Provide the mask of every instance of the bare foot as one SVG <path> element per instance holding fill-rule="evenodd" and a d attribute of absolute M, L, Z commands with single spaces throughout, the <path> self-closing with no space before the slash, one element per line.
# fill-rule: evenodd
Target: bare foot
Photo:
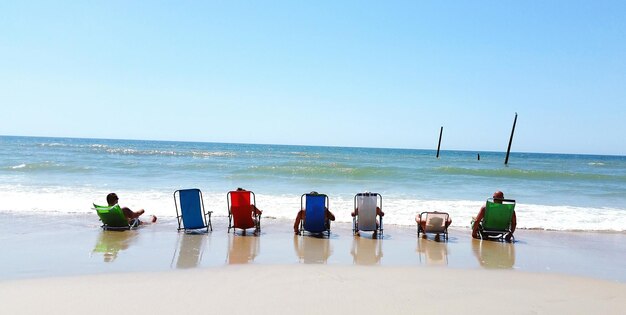
<path fill-rule="evenodd" d="M 154 223 L 157 221 L 157 217 L 153 215 L 151 217 L 151 222 Z"/>

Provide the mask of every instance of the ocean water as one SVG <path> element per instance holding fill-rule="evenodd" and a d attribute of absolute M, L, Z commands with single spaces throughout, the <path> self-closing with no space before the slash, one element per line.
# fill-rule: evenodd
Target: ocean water
<path fill-rule="evenodd" d="M 218 216 L 227 216 L 226 193 L 241 186 L 256 193 L 256 205 L 264 211 L 264 217 L 293 219 L 300 206 L 300 195 L 314 190 L 329 195 L 331 209 L 339 221 L 350 222 L 354 194 L 365 191 L 377 192 L 383 195 L 384 224 L 415 225 L 414 216 L 421 211 L 446 211 L 452 216 L 454 227 L 469 227 L 471 218 L 494 191 L 503 190 L 505 197 L 517 200 L 518 228 L 579 231 L 626 231 L 626 157 L 619 156 L 511 153 L 508 166 L 504 165 L 505 154 L 497 152 L 442 151 L 438 160 L 433 150 L 387 149 L 150 141 L 21 137 L 0 136 L 0 211 L 38 213 L 49 215 L 68 213 L 92 213 L 92 203 L 105 204 L 106 193 L 116 192 L 120 198 L 120 204 L 132 208 L 145 208 L 147 213 L 163 217 L 175 217 L 173 193 L 176 189 L 197 188 L 202 190 L 206 207 Z"/>

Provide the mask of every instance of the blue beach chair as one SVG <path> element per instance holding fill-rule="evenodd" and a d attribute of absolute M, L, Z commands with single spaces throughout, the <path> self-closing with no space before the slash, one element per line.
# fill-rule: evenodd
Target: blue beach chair
<path fill-rule="evenodd" d="M 329 203 L 329 199 L 327 195 L 314 193 L 310 193 L 301 195 L 301 206 L 305 211 L 305 217 L 300 226 L 300 235 L 303 235 L 304 231 L 315 234 L 319 234 L 327 232 L 330 237 L 330 225 L 326 218 L 326 209 L 328 209 Z"/>
<path fill-rule="evenodd" d="M 176 190 L 174 193 L 175 204 L 178 223 L 178 231 L 183 230 L 186 232 L 192 232 L 204 229 L 206 229 L 207 234 L 210 230 L 212 231 L 211 217 L 212 211 L 205 211 L 204 208 L 202 194 L 199 189 L 185 189 L 183 190 Z"/>

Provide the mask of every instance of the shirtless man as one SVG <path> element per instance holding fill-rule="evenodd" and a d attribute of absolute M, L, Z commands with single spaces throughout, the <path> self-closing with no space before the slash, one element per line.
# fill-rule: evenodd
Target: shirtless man
<path fill-rule="evenodd" d="M 141 209 L 137 212 L 133 211 L 127 207 L 121 207 L 122 211 L 129 222 L 130 224 L 134 219 L 138 219 L 141 215 L 145 213 L 145 209 Z M 117 204 L 119 200 L 118 196 L 114 193 L 109 193 L 107 196 L 107 202 L 109 207 L 113 206 Z M 157 220 L 156 216 L 152 215 L 151 217 L 151 221 L 153 224 Z"/>
<path fill-rule="evenodd" d="M 480 210 L 474 221 L 472 228 L 472 237 L 478 239 L 480 238 L 478 231 L 480 222 L 483 220 L 485 211 L 485 205 L 483 205 Z M 505 236 L 505 241 L 510 242 L 514 232 L 516 228 L 516 215 L 514 210 L 513 212 L 511 222 L 511 232 Z M 504 194 L 500 191 L 496 191 L 493 195 L 493 199 L 495 203 L 502 203 L 502 199 L 504 199 Z"/>

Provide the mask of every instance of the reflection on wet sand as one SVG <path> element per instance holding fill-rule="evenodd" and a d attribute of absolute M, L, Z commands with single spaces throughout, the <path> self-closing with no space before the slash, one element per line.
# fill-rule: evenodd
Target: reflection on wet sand
<path fill-rule="evenodd" d="M 421 264 L 434 265 L 448 265 L 448 251 L 447 242 L 443 241 L 437 241 L 419 237 L 417 243 L 417 247 L 416 251 L 418 252 L 419 258 Z"/>
<path fill-rule="evenodd" d="M 381 259 L 383 255 L 382 245 L 383 241 L 377 238 L 373 239 L 354 236 L 353 240 L 352 245 L 351 253 L 353 257 L 353 264 L 364 265 L 368 265 L 379 264 Z"/>
<path fill-rule="evenodd" d="M 179 233 L 178 240 L 178 245 L 174 254 L 175 268 L 180 269 L 194 268 L 198 266 L 202 258 L 206 241 L 209 236 L 202 234 L 193 234 Z M 174 267 L 174 262 L 172 262 L 172 267 Z"/>
<path fill-rule="evenodd" d="M 481 267 L 489 269 L 509 269 L 513 267 L 515 263 L 515 249 L 514 244 L 511 243 L 472 239 L 472 249 L 474 254 L 481 266 Z"/>
<path fill-rule="evenodd" d="M 293 243 L 294 245 L 294 249 L 301 263 L 310 264 L 325 264 L 332 253 L 332 250 L 330 246 L 330 242 L 327 238 L 311 236 L 302 236 L 294 235 Z"/>
<path fill-rule="evenodd" d="M 101 253 L 103 256 L 104 262 L 113 262 L 117 257 L 119 251 L 125 250 L 133 243 L 137 236 L 137 231 L 132 230 L 126 231 L 109 231 L 103 230 L 99 236 L 98 240 L 92 252 L 93 253 Z"/>
<path fill-rule="evenodd" d="M 252 235 L 246 236 L 241 235 L 229 234 L 229 250 L 227 256 L 227 262 L 230 264 L 244 264 L 248 263 L 253 262 L 256 257 L 260 252 L 260 237 Z"/>

